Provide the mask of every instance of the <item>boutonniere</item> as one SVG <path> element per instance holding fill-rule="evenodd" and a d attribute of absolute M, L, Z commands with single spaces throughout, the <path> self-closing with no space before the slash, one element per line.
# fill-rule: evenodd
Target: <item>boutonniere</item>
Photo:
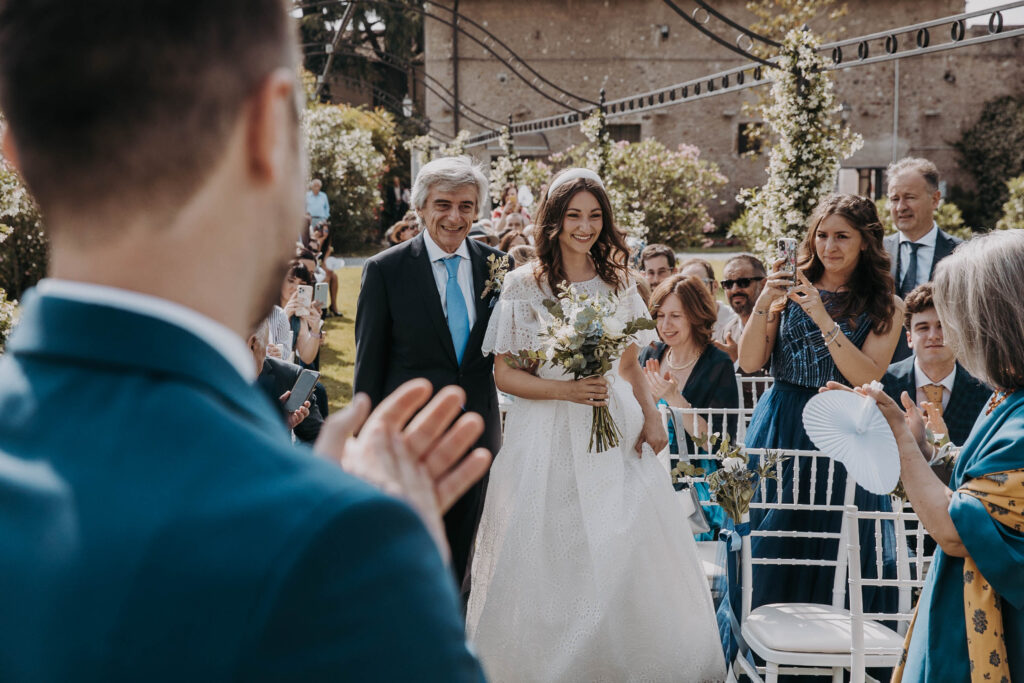
<path fill-rule="evenodd" d="M 485 299 L 489 294 L 497 295 L 501 292 L 505 276 L 507 275 L 509 268 L 509 258 L 507 254 L 499 257 L 494 254 L 490 254 L 487 259 L 489 274 L 480 298 Z"/>

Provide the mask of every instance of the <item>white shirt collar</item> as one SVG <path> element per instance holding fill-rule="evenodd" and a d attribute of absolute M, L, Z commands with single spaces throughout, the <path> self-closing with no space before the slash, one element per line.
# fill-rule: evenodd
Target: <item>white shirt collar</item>
<path fill-rule="evenodd" d="M 429 260 L 432 263 L 442 259 L 446 259 L 452 255 L 440 248 L 432 239 L 428 230 L 423 230 L 422 232 Z M 470 256 L 465 238 L 460 244 L 454 254 L 468 260 Z"/>
<path fill-rule="evenodd" d="M 913 242 L 926 247 L 935 247 L 937 241 L 938 231 L 938 226 L 934 221 L 931 230 L 919 239 Z M 899 241 L 900 245 L 905 242 L 910 242 L 902 232 L 899 232 Z"/>
<path fill-rule="evenodd" d="M 955 363 L 952 371 L 944 378 L 937 382 L 933 382 L 924 372 L 920 366 L 919 359 L 915 356 L 914 364 L 915 374 L 915 387 L 919 388 L 925 385 L 934 384 L 938 384 L 942 386 L 951 393 L 953 389 L 956 372 L 956 368 Z"/>
<path fill-rule="evenodd" d="M 222 355 L 248 383 L 255 379 L 255 369 L 252 355 L 241 338 L 226 326 L 194 310 L 168 300 L 128 290 L 89 283 L 50 278 L 45 278 L 38 283 L 36 290 L 40 295 L 66 299 L 88 304 L 101 305 L 120 309 L 162 320 L 194 334 Z"/>

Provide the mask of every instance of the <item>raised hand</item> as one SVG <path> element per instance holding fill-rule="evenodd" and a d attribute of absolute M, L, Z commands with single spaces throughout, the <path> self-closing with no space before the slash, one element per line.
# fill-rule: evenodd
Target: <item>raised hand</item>
<path fill-rule="evenodd" d="M 310 404 L 308 400 L 296 410 L 288 414 L 286 421 L 289 429 L 293 429 L 304 421 L 309 416 Z M 279 401 L 284 405 L 291 395 L 290 389 L 279 397 Z"/>
<path fill-rule="evenodd" d="M 652 395 L 655 400 L 669 397 L 679 393 L 678 383 L 667 372 L 662 375 L 660 367 L 660 361 L 653 359 L 648 360 L 643 368 L 643 374 L 651 389 Z"/>
<path fill-rule="evenodd" d="M 432 387 L 428 380 L 416 379 L 401 385 L 371 413 L 369 400 L 363 393 L 355 396 L 351 405 L 325 423 L 314 448 L 318 453 L 338 462 L 347 471 L 406 501 L 418 512 L 445 559 L 450 555 L 444 531 L 442 516 L 464 493 L 486 473 L 491 461 L 491 453 L 480 447 L 463 457 L 484 430 L 483 418 L 473 412 L 460 415 L 466 394 L 460 387 L 446 386 L 431 400 Z"/>
<path fill-rule="evenodd" d="M 732 339 L 731 334 L 732 333 L 726 332 L 724 342 L 713 341 L 714 345 L 719 349 L 727 353 L 732 361 L 735 363 L 738 358 L 738 342 Z"/>
<path fill-rule="evenodd" d="M 924 412 L 924 426 L 935 434 L 949 434 L 948 428 L 942 416 L 941 407 L 941 403 L 934 403 L 926 401 L 921 403 L 921 408 Z"/>
<path fill-rule="evenodd" d="M 786 297 L 789 290 L 794 284 L 793 276 L 789 272 L 781 269 L 787 261 L 783 257 L 773 262 L 773 270 L 768 276 L 765 282 L 765 286 L 755 303 L 754 309 L 767 311 L 772 305 Z"/>
<path fill-rule="evenodd" d="M 787 297 L 798 304 L 819 327 L 831 326 L 833 322 L 822 301 L 818 291 L 802 272 L 798 270 L 796 274 L 799 282 L 791 288 Z"/>

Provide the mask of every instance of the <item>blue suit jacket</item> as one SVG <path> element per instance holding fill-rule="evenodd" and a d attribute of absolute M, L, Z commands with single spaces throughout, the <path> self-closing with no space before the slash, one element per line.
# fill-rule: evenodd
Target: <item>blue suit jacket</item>
<path fill-rule="evenodd" d="M 481 680 L 481 668 L 466 648 L 455 589 L 433 544 L 414 511 L 302 449 L 292 447 L 274 407 L 217 352 L 189 332 L 160 320 L 108 307 L 37 296 L 29 300 L 0 369 L 0 680 L 39 683 L 62 681 L 318 681 Z"/>
<path fill-rule="evenodd" d="M 967 372 L 960 364 L 956 362 L 956 375 L 948 404 L 943 412 L 943 418 L 950 432 L 949 437 L 952 442 L 961 446 L 965 443 L 978 417 L 991 395 L 992 390 Z M 899 404 L 901 392 L 905 391 L 916 401 L 916 380 L 914 368 L 914 355 L 891 365 L 882 380 L 885 392 Z"/>

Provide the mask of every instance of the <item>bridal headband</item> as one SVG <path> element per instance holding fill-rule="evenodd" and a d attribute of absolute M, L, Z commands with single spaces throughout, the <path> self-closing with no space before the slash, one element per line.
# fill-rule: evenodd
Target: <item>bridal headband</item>
<path fill-rule="evenodd" d="M 548 197 L 559 186 L 568 182 L 582 178 L 585 178 L 594 182 L 604 188 L 603 182 L 598 174 L 591 170 L 586 168 L 571 168 L 559 175 L 549 186 L 548 191 Z"/>

